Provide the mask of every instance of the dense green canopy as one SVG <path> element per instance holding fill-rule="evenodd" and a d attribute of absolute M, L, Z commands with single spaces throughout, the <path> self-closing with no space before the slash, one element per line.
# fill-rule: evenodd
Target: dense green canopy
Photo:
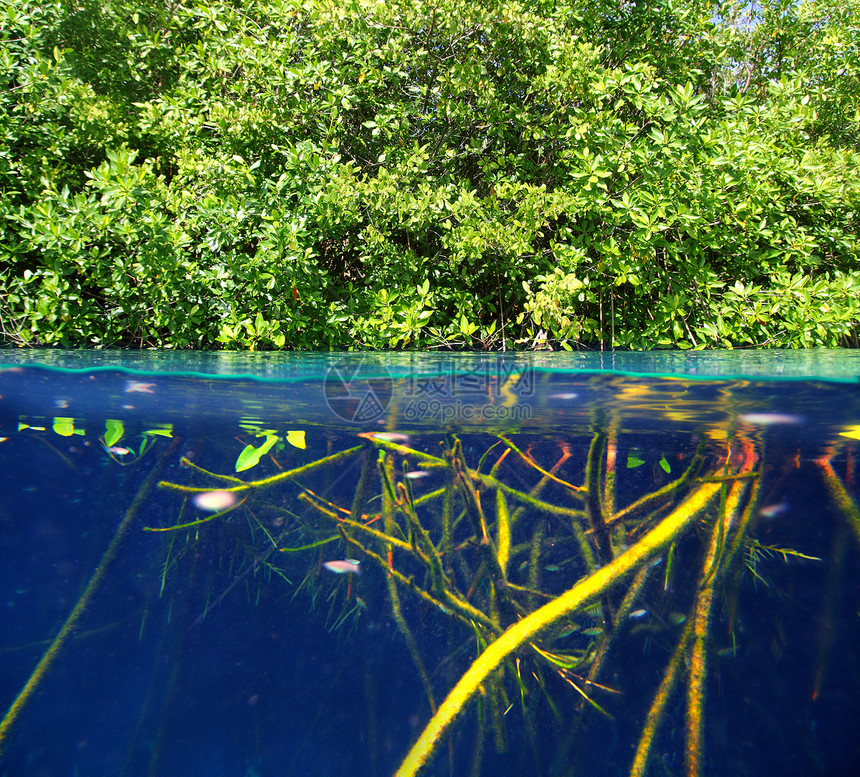
<path fill-rule="evenodd" d="M 860 0 L 772 0 L 756 7 L 700 0 L 487 0 L 73 0 L 0 0 L 0 329 L 7 343 L 315 348 L 444 346 L 494 348 L 554 344 L 636 348 L 747 345 L 795 346 L 856 344 L 860 307 Z"/>

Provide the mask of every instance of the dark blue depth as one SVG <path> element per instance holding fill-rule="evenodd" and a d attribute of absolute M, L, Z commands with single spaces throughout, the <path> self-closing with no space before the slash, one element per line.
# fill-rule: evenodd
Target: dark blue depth
<path fill-rule="evenodd" d="M 498 465 L 498 478 L 527 493 L 544 478 L 524 457 L 548 471 L 562 458 L 558 478 L 580 485 L 596 433 L 610 439 L 618 509 L 675 482 L 699 454 L 712 469 L 726 456 L 755 456 L 758 488 L 750 539 L 722 581 L 713 608 L 702 775 L 852 775 L 860 765 L 857 725 L 860 720 L 860 537 L 827 485 L 825 459 L 857 507 L 860 403 L 855 382 L 671 377 L 540 369 L 529 363 L 487 361 L 473 362 L 459 383 L 456 368 L 386 369 L 364 361 L 332 374 L 330 360 L 285 380 L 113 370 L 78 371 L 11 365 L 0 371 L 0 712 L 5 715 L 72 610 L 151 471 L 159 481 L 218 490 L 236 481 L 209 479 L 187 463 L 238 480 L 259 480 L 363 444 L 367 453 L 256 493 L 226 515 L 176 531 L 153 531 L 208 518 L 187 493 L 151 488 L 72 635 L 0 743 L 0 775 L 46 777 L 80 775 L 257 777 L 393 775 L 431 715 L 425 691 L 391 605 L 385 571 L 344 541 L 322 511 L 342 509 L 348 518 L 368 459 L 371 485 L 361 512 L 381 532 L 383 501 L 377 459 L 389 454 L 395 478 L 416 500 L 446 486 L 449 475 L 376 440 L 440 457 L 458 439 L 468 469 L 488 474 L 505 448 L 499 436 L 515 445 Z M 704 519 L 657 562 L 602 676 L 593 697 L 609 715 L 590 707 L 563 676 L 524 648 L 510 661 L 498 691 L 474 698 L 424 774 L 467 776 L 480 749 L 480 775 L 627 775 L 650 705 L 695 599 L 709 528 Z M 476 632 L 401 586 L 402 617 L 415 637 L 437 705 L 481 651 Z M 525 588 L 531 578 L 529 544 L 540 530 L 539 585 L 545 598 L 560 595 L 588 573 L 573 535 L 562 520 L 528 509 L 516 518 L 508 580 Z M 491 596 L 480 548 L 457 504 L 450 575 L 476 606 Z M 654 746 L 649 775 L 685 775 L 685 690 L 679 688 Z M 624 590 L 600 607 L 578 615 L 543 644 L 551 653 L 588 653 Z M 569 490 L 552 480 L 539 493 L 549 503 L 572 506 Z M 247 446 L 259 447 L 277 438 L 247 471 L 235 468 Z M 401 559 L 396 566 L 421 586 L 429 586 L 426 568 Z M 359 559 L 362 574 L 335 574 L 324 562 Z M 422 507 L 422 520 L 440 548 L 436 507 Z M 640 536 L 633 525 L 608 540 L 623 550 Z M 489 515 L 497 497 L 487 487 L 479 498 Z M 495 738 L 492 716 L 498 717 L 505 737 Z"/>

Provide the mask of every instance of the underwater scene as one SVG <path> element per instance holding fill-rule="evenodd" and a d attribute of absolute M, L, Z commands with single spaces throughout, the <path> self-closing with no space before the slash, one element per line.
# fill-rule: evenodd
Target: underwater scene
<path fill-rule="evenodd" d="M 0 352 L 0 776 L 245 777 L 480 777 L 856 775 L 860 769 L 860 359 L 846 354 L 730 360 L 686 353 L 605 363 L 605 355 L 457 356 L 323 355 L 155 356 Z"/>

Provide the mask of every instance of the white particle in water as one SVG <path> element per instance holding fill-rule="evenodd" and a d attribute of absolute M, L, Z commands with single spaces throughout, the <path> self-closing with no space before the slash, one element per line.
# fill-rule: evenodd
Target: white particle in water
<path fill-rule="evenodd" d="M 152 382 L 149 383 L 140 381 L 128 380 L 125 386 L 125 393 L 140 393 L 153 394 L 156 384 Z"/>
<path fill-rule="evenodd" d="M 237 500 L 236 493 L 222 490 L 216 490 L 197 494 L 192 500 L 197 508 L 205 511 L 214 512 L 219 512 L 233 506 Z"/>
<path fill-rule="evenodd" d="M 750 413 L 739 416 L 740 420 L 749 424 L 763 426 L 794 424 L 798 424 L 802 422 L 801 417 L 792 415 L 775 413 Z"/>
<path fill-rule="evenodd" d="M 789 508 L 788 504 L 784 502 L 779 503 L 769 504 L 759 509 L 759 515 L 765 518 L 771 519 L 779 516 L 786 512 Z"/>

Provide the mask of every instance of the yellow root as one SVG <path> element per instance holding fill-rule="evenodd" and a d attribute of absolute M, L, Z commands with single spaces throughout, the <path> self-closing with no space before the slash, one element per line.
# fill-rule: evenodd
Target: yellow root
<path fill-rule="evenodd" d="M 689 527 L 720 491 L 721 483 L 707 483 L 702 485 L 638 543 L 613 561 L 584 579 L 567 592 L 511 626 L 481 654 L 463 676 L 439 708 L 397 771 L 396 777 L 415 777 L 428 762 L 444 733 L 452 722 L 459 716 L 474 693 L 508 656 L 545 628 L 596 600 L 624 577 L 655 556 Z"/>
<path fill-rule="evenodd" d="M 843 483 L 833 468 L 828 457 L 822 457 L 817 462 L 822 472 L 828 491 L 841 512 L 856 540 L 860 543 L 860 508 L 848 492 Z"/>

